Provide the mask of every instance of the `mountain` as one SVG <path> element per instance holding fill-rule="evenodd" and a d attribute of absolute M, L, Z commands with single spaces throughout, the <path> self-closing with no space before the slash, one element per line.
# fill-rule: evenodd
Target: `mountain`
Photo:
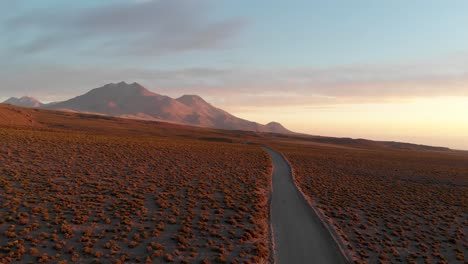
<path fill-rule="evenodd" d="M 233 130 L 244 130 L 262 132 L 284 133 L 287 134 L 291 132 L 278 123 L 272 122 L 266 125 L 261 124 L 236 117 L 221 109 L 215 107 L 206 102 L 200 97 L 196 95 L 184 95 L 176 99 L 179 102 L 192 109 L 192 114 L 185 117 L 184 122 L 189 124 L 202 126 Z"/>
<path fill-rule="evenodd" d="M 25 107 L 32 107 L 37 108 L 43 106 L 43 104 L 36 99 L 32 97 L 29 97 L 25 96 L 20 98 L 12 97 L 2 103 L 8 104 Z"/>
<path fill-rule="evenodd" d="M 45 108 L 83 112 L 97 113 L 120 117 L 121 116 L 130 117 L 134 115 L 146 116 L 151 119 L 174 121 L 180 120 L 182 117 L 191 113 L 190 109 L 179 103 L 167 96 L 163 96 L 149 91 L 142 86 L 136 83 L 129 84 L 122 82 L 116 84 L 112 83 L 99 88 L 94 89 L 85 94 L 63 102 L 59 102 L 51 105 L 46 105 Z"/>
<path fill-rule="evenodd" d="M 272 122 L 266 125 L 261 124 L 236 117 L 225 111 L 215 107 L 208 103 L 202 98 L 196 95 L 184 95 L 176 99 L 166 96 L 153 93 L 137 83 L 128 84 L 124 82 L 108 84 L 66 101 L 45 105 L 43 107 L 49 109 L 94 113 L 127 118 L 162 121 L 204 127 L 234 130 L 241 130 L 290 134 L 291 132 L 278 123 Z"/>
<path fill-rule="evenodd" d="M 277 131 L 285 129 L 280 123 L 276 122 L 271 122 L 267 124 L 266 125 L 267 129 L 270 130 L 274 131 L 279 130 Z"/>

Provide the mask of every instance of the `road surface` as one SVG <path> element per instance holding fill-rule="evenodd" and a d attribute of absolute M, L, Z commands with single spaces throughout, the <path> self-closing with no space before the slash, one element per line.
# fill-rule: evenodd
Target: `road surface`
<path fill-rule="evenodd" d="M 271 201 L 271 219 L 273 231 L 273 237 L 275 248 L 274 256 L 277 264 L 312 263 L 326 264 L 329 263 L 347 263 L 333 238 L 310 206 L 302 196 L 295 185 L 292 178 L 291 170 L 288 164 L 280 154 L 267 148 L 263 148 L 271 157 L 274 165 L 273 176 L 273 189 Z"/>

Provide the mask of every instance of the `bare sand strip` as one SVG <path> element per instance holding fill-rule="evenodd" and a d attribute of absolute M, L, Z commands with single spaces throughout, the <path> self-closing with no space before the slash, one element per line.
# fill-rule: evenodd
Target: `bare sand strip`
<path fill-rule="evenodd" d="M 273 190 L 271 200 L 271 221 L 274 243 L 274 254 L 275 262 L 280 264 L 285 263 L 291 264 L 298 263 L 318 263 L 322 264 L 331 263 L 347 263 L 346 259 L 341 252 L 338 246 L 329 231 L 304 198 L 294 183 L 290 167 L 282 155 L 268 148 L 262 148 L 271 156 L 274 167 L 273 172 Z"/>

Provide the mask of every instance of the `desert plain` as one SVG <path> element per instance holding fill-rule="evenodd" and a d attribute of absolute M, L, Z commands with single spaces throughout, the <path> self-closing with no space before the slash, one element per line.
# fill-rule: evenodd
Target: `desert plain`
<path fill-rule="evenodd" d="M 275 262 L 275 251 L 285 250 L 275 246 L 270 207 L 274 166 L 271 157 L 262 147 L 266 146 L 284 156 L 289 164 L 292 178 L 298 190 L 323 223 L 350 263 L 465 263 L 468 250 L 466 231 L 468 224 L 468 152 L 407 144 L 321 137 L 294 134 L 286 135 L 267 133 L 219 130 L 148 121 L 0 105 L 0 263 L 268 263 Z"/>

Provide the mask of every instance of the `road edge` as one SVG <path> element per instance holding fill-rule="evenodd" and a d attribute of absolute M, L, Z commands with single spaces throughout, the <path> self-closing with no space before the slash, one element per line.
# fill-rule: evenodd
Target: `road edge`
<path fill-rule="evenodd" d="M 315 213 L 320 220 L 320 221 L 329 233 L 335 242 L 342 255 L 347 263 L 354 263 L 352 260 L 352 256 L 350 252 L 346 248 L 346 244 L 336 230 L 334 226 L 330 223 L 322 212 L 315 206 L 316 202 L 315 202 L 305 194 L 300 186 L 297 181 L 296 176 L 295 170 L 290 162 L 282 152 L 274 150 L 273 148 L 270 148 L 281 155 L 288 165 L 291 172 L 291 174 L 294 184 L 297 189 L 301 194 L 302 198 L 306 201 Z"/>
<path fill-rule="evenodd" d="M 270 184 L 268 202 L 268 216 L 269 236 L 268 234 L 269 240 L 270 253 L 268 259 L 271 264 L 275 264 L 276 262 L 276 247 L 274 237 L 274 232 L 272 220 L 272 205 L 271 207 L 273 192 L 273 174 L 275 167 L 273 161 L 271 157 L 265 150 L 262 146 L 261 148 L 263 152 L 263 153 L 267 155 L 267 156 L 270 161 L 270 166 L 271 164 L 269 175 L 270 173 Z"/>

